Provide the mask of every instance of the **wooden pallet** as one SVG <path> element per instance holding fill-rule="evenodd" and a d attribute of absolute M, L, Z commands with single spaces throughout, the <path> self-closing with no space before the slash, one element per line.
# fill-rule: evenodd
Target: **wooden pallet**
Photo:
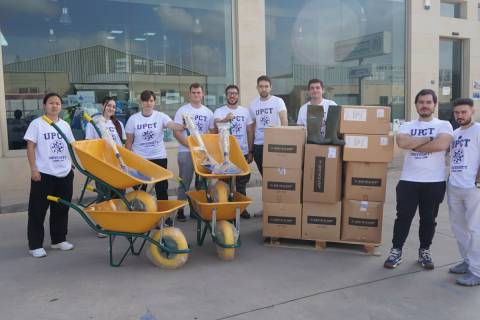
<path fill-rule="evenodd" d="M 285 238 L 265 237 L 264 240 L 264 245 L 274 247 L 292 248 L 301 249 L 322 251 L 324 250 L 346 252 L 367 255 L 379 256 L 382 254 L 377 250 L 380 244 L 374 243 L 353 242 L 347 241 L 332 241 L 314 240 L 292 239 Z"/>

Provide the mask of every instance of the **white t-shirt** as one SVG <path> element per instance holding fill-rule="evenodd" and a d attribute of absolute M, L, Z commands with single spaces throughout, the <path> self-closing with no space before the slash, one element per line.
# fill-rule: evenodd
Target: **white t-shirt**
<path fill-rule="evenodd" d="M 214 129 L 214 121 L 213 112 L 204 105 L 198 108 L 193 107 L 191 104 L 186 104 L 178 109 L 176 113 L 174 118 L 174 122 L 179 124 L 184 125 L 183 116 L 185 114 L 189 114 L 194 122 L 196 127 L 200 134 L 204 134 L 209 132 L 209 129 Z M 181 144 L 179 144 L 178 152 L 189 152 L 189 149 Z M 186 137 L 187 135 L 186 130 L 182 133 Z"/>
<path fill-rule="evenodd" d="M 52 175 L 58 177 L 64 177 L 68 175 L 72 168 L 72 163 L 67 144 L 53 126 L 50 125 L 40 117 L 31 122 L 24 136 L 24 140 L 32 141 L 36 144 L 35 151 L 35 162 L 36 166 L 41 173 Z M 72 131 L 68 123 L 61 119 L 59 119 L 55 124 L 57 125 L 71 143 L 75 141 Z"/>
<path fill-rule="evenodd" d="M 236 137 L 238 141 L 244 155 L 248 154 L 247 126 L 253 123 L 253 121 L 247 108 L 239 106 L 233 110 L 226 105 L 215 110 L 214 115 L 214 119 L 223 120 L 227 114 L 231 113 L 235 116 L 231 121 L 231 131 L 232 135 Z"/>
<path fill-rule="evenodd" d="M 264 141 L 264 129 L 269 127 L 273 127 L 280 126 L 280 120 L 279 113 L 283 111 L 288 111 L 284 102 L 281 98 L 275 96 L 271 96 L 267 101 L 263 101 L 258 97 L 252 101 L 249 108 L 252 119 L 256 124 L 254 144 L 259 145 L 263 145 Z"/>
<path fill-rule="evenodd" d="M 307 127 L 307 116 L 308 106 L 312 103 L 309 101 L 300 107 L 297 120 L 297 125 L 301 125 Z M 324 128 L 328 114 L 329 106 L 335 106 L 337 105 L 335 101 L 330 100 L 326 99 L 323 99 L 320 105 L 322 105 L 324 110 L 324 115 L 322 128 Z"/>
<path fill-rule="evenodd" d="M 405 154 L 402 172 L 401 175 L 400 180 L 416 182 L 441 182 L 446 180 L 446 174 L 445 151 L 437 152 L 419 152 L 411 150 L 407 150 Z M 415 137 L 436 137 L 440 134 L 445 133 L 453 136 L 453 129 L 450 122 L 434 118 L 430 121 L 422 121 L 416 120 L 409 122 L 407 122 L 400 126 L 398 134 L 406 134 Z"/>
<path fill-rule="evenodd" d="M 126 140 L 125 129 L 121 121 L 119 121 L 122 130 L 122 137 L 120 138 L 117 131 L 115 126 L 112 120 L 111 119 L 107 121 L 105 126 L 110 133 L 115 143 L 119 145 L 122 145 L 122 140 Z M 93 125 L 89 122 L 86 127 L 85 130 L 85 139 L 89 140 L 92 139 L 98 139 L 99 137 Z"/>
<path fill-rule="evenodd" d="M 172 119 L 167 115 L 165 113 L 154 110 L 150 116 L 146 117 L 139 112 L 131 116 L 127 122 L 125 131 L 129 134 L 133 134 L 134 138 L 132 146 L 132 151 L 146 159 L 163 159 L 167 158 L 165 146 L 163 141 L 164 135 L 164 129 Z"/>
<path fill-rule="evenodd" d="M 455 187 L 465 189 L 475 188 L 476 177 L 480 166 L 480 124 L 475 122 L 472 126 L 466 129 L 459 128 L 454 131 L 454 139 L 451 145 L 450 156 L 450 171 L 449 184 Z"/>

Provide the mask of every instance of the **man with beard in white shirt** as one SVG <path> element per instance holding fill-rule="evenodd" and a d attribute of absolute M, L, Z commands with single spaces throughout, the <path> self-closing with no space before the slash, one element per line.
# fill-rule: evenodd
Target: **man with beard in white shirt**
<path fill-rule="evenodd" d="M 214 128 L 214 121 L 213 112 L 208 108 L 202 104 L 204 95 L 203 88 L 199 83 L 192 83 L 189 88 L 189 97 L 190 103 L 183 106 L 177 110 L 174 118 L 174 122 L 180 125 L 184 125 L 183 115 L 187 114 L 190 115 L 199 133 L 202 134 L 213 132 Z M 178 191 L 178 200 L 186 200 L 186 196 L 185 192 L 189 190 L 193 178 L 194 170 L 193 164 L 187 141 L 187 135 L 186 131 L 174 131 L 173 134 L 179 143 L 178 156 L 179 175 L 183 182 L 183 186 L 179 186 Z M 179 209 L 177 213 L 177 220 L 182 222 L 186 221 L 183 209 Z"/>
<path fill-rule="evenodd" d="M 447 189 L 447 197 L 449 208 L 451 228 L 456 238 L 459 250 L 463 261 L 459 264 L 449 269 L 450 274 L 463 274 L 456 281 L 459 285 L 468 286 L 480 285 L 480 191 L 476 186 L 476 179 L 480 169 L 480 124 L 471 118 L 475 113 L 473 99 L 466 98 L 453 101 L 453 111 L 455 119 L 460 127 L 454 131 L 454 136 L 450 151 L 450 174 Z"/>
<path fill-rule="evenodd" d="M 229 122 L 231 123 L 231 134 L 236 137 L 237 140 L 248 163 L 253 162 L 253 120 L 252 120 L 248 109 L 242 106 L 239 106 L 239 87 L 233 84 L 226 87 L 225 92 L 227 100 L 227 104 L 215 110 L 214 114 L 215 124 Z M 250 174 L 246 176 L 240 176 L 236 178 L 236 190 L 246 196 L 246 186 L 250 178 Z M 247 219 L 251 218 L 249 212 L 246 210 L 240 214 L 242 218 Z"/>
<path fill-rule="evenodd" d="M 420 118 L 406 123 L 401 126 L 396 138 L 399 148 L 406 150 L 401 176 L 396 188 L 397 204 L 397 215 L 394 225 L 392 247 L 389 255 L 384 264 L 384 268 L 395 268 L 402 262 L 402 249 L 408 235 L 412 221 L 418 208 L 420 219 L 419 233 L 420 245 L 418 252 L 418 263 L 424 268 L 430 270 L 434 269 L 434 264 L 431 257 L 430 248 L 434 235 L 439 207 L 444 198 L 446 187 L 446 152 L 453 138 L 453 130 L 450 123 L 433 117 L 437 101 L 437 97 L 434 91 L 429 89 L 423 89 L 415 96 L 415 106 Z"/>
<path fill-rule="evenodd" d="M 252 101 L 249 107 L 255 130 L 254 134 L 253 157 L 260 173 L 263 177 L 263 155 L 264 133 L 264 129 L 269 127 L 284 126 L 288 125 L 287 109 L 284 102 L 281 98 L 271 95 L 272 88 L 271 83 L 271 79 L 265 75 L 261 75 L 257 80 L 257 90 L 259 93 L 259 97 Z"/>

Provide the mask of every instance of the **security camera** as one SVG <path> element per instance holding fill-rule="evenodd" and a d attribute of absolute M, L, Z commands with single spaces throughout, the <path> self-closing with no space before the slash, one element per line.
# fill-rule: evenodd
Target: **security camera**
<path fill-rule="evenodd" d="M 431 2 L 431 0 L 424 0 L 424 9 L 426 10 L 430 10 L 432 5 Z"/>

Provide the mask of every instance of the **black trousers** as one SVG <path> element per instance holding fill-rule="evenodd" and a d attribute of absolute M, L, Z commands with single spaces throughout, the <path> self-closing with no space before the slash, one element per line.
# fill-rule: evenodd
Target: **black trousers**
<path fill-rule="evenodd" d="M 253 154 L 254 160 L 260 173 L 262 176 L 263 178 L 263 145 L 255 145 L 254 143 L 253 150 Z"/>
<path fill-rule="evenodd" d="M 157 200 L 168 200 L 168 180 L 164 180 L 159 182 L 155 184 L 155 188 Z M 149 159 L 149 162 L 150 161 L 166 169 L 167 169 L 168 159 L 166 158 L 164 159 Z M 141 190 L 146 190 L 147 186 L 148 185 L 142 185 Z"/>
<path fill-rule="evenodd" d="M 438 214 L 439 206 L 443 201 L 446 189 L 446 182 L 413 182 L 400 180 L 396 187 L 397 203 L 397 215 L 394 226 L 393 239 L 393 248 L 402 249 L 408 235 L 412 221 L 418 208 L 420 219 L 419 234 L 420 244 L 420 248 L 425 249 L 429 249 L 435 233 L 436 224 L 436 218 Z"/>
<path fill-rule="evenodd" d="M 31 185 L 28 209 L 28 224 L 27 229 L 29 246 L 30 250 L 38 249 L 43 247 L 44 233 L 44 224 L 47 210 L 50 206 L 50 220 L 49 218 L 51 243 L 56 244 L 65 241 L 68 227 L 68 215 L 69 207 L 64 205 L 47 200 L 47 195 L 53 195 L 70 202 L 72 197 L 73 189 L 73 170 L 65 177 L 61 178 L 42 173 L 40 182 L 31 180 Z"/>

